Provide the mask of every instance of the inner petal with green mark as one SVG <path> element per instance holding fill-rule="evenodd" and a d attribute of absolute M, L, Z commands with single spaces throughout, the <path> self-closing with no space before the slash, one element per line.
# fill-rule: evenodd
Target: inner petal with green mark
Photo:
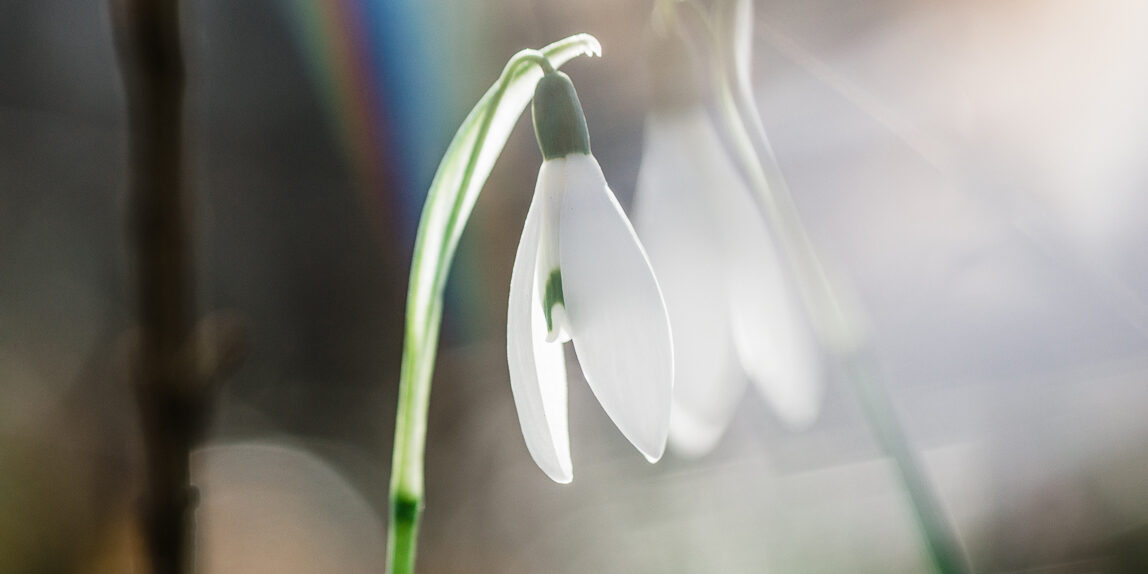
<path fill-rule="evenodd" d="M 562 199 L 565 193 L 567 158 L 545 160 L 547 174 L 555 176 L 547 181 L 548 185 L 540 185 L 537 193 L 541 194 L 541 226 L 535 270 L 535 285 L 538 295 L 537 300 L 542 303 L 547 330 L 546 341 L 563 343 L 571 340 L 567 323 L 559 256 L 559 232 L 561 221 L 561 209 Z"/>
<path fill-rule="evenodd" d="M 554 267 L 546 277 L 543 291 L 542 304 L 547 327 L 547 342 L 565 342 L 571 340 L 566 328 L 566 317 L 562 287 L 562 278 L 560 269 Z"/>

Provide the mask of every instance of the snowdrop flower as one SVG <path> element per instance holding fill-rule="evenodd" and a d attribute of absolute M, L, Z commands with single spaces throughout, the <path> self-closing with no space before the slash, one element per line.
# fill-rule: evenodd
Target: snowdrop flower
<path fill-rule="evenodd" d="M 724 431 L 749 380 L 753 381 L 786 426 L 797 429 L 811 422 L 820 406 L 822 367 L 815 338 L 784 275 L 765 222 L 746 186 L 726 152 L 704 106 L 703 91 L 681 69 L 688 64 L 682 50 L 659 50 L 662 60 L 653 62 L 654 106 L 646 121 L 645 147 L 635 200 L 635 221 L 663 290 L 673 330 L 676 373 L 669 440 L 676 453 L 697 457 L 711 450 Z"/>
<path fill-rule="evenodd" d="M 536 87 L 533 106 L 534 127 L 544 159 L 517 251 L 510 286 L 507 335 L 508 361 L 513 393 L 527 447 L 539 467 L 555 482 L 568 483 L 573 479 L 568 433 L 566 372 L 562 342 L 571 340 L 586 379 L 601 405 L 623 434 L 651 462 L 656 462 L 664 452 L 669 426 L 673 373 L 673 355 L 669 322 L 660 289 L 641 243 L 609 187 L 595 158 L 591 154 L 585 119 L 573 85 L 564 73 L 549 71 Z"/>

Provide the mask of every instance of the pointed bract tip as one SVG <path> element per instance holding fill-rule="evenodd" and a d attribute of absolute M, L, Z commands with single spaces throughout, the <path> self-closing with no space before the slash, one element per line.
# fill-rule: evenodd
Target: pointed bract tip
<path fill-rule="evenodd" d="M 583 54 L 589 56 L 598 57 L 602 57 L 602 47 L 600 41 L 592 35 L 583 33 L 578 35 L 578 39 L 584 43 L 584 47 Z"/>

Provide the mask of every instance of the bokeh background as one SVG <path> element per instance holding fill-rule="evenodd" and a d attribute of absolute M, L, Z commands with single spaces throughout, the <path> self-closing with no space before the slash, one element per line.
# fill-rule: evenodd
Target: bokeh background
<path fill-rule="evenodd" d="M 1076 1 L 763 0 L 756 3 L 754 79 L 765 124 L 810 234 L 832 265 L 851 282 L 871 324 L 892 398 L 980 572 L 1148 572 L 1148 135 L 1148 5 L 1138 0 Z M 586 110 L 596 155 L 623 205 L 629 207 L 641 157 L 651 1 L 198 0 L 183 3 L 188 77 L 189 181 L 195 195 L 200 307 L 236 313 L 249 328 L 251 353 L 226 385 L 207 446 L 193 458 L 200 493 L 198 557 L 202 572 L 378 572 L 384 555 L 387 487 L 407 273 L 417 216 L 434 169 L 456 126 L 514 52 L 583 31 L 601 39 L 605 57 L 568 64 Z M 432 400 L 421 572 L 925 572 L 929 567 L 893 468 L 873 441 L 850 389 L 831 379 L 820 418 L 808 431 L 787 432 L 760 398 L 748 394 L 718 450 L 698 461 L 668 457 L 652 467 L 618 433 L 572 367 L 570 404 L 575 483 L 555 486 L 532 463 L 517 426 L 505 360 L 505 308 L 512 259 L 541 158 L 526 120 L 515 130 L 474 211 L 451 280 Z M 0 0 L 0 572 L 130 572 L 140 564 L 134 507 L 142 477 L 136 412 L 124 375 L 123 338 L 132 326 L 123 225 L 126 154 L 124 106 L 106 3 L 80 0 Z"/>

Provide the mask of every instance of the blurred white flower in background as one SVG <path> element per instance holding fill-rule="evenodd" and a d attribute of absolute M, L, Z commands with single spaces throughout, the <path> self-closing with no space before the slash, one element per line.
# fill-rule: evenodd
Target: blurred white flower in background
<path fill-rule="evenodd" d="M 724 144 L 708 111 L 714 92 L 706 51 L 717 51 L 718 46 L 688 41 L 691 35 L 685 22 L 668 12 L 665 19 L 654 19 L 655 34 L 649 46 L 651 93 L 635 199 L 635 221 L 662 287 L 675 336 L 675 382 L 669 442 L 678 454 L 698 457 L 710 451 L 725 431 L 749 380 L 753 382 L 787 428 L 798 429 L 810 424 L 819 411 L 823 376 L 820 351 L 799 299 L 794 296 L 763 216 Z M 748 3 L 739 3 L 733 42 L 741 55 L 735 62 L 738 73 L 747 75 L 753 18 Z"/>
<path fill-rule="evenodd" d="M 566 373 L 562 342 L 572 340 L 585 378 L 612 421 L 651 463 L 661 458 L 667 439 L 674 368 L 669 322 L 660 290 L 639 239 L 606 182 L 596 159 L 591 155 L 583 114 L 572 85 L 564 74 L 551 72 L 538 84 L 533 105 L 535 127 L 544 158 L 517 252 L 510 285 L 507 334 L 508 360 L 514 398 L 526 444 L 537 465 L 554 481 L 565 484 L 573 479 L 568 432 Z"/>
<path fill-rule="evenodd" d="M 726 153 L 704 108 L 700 105 L 656 109 L 647 117 L 644 155 L 637 186 L 635 221 L 661 284 L 673 327 L 676 376 L 670 430 L 670 446 L 683 455 L 696 456 L 710 451 L 723 433 L 750 379 L 786 425 L 795 429 L 808 425 L 817 416 L 822 392 L 822 366 L 817 346 L 797 300 L 786 280 L 764 220 Z"/>

